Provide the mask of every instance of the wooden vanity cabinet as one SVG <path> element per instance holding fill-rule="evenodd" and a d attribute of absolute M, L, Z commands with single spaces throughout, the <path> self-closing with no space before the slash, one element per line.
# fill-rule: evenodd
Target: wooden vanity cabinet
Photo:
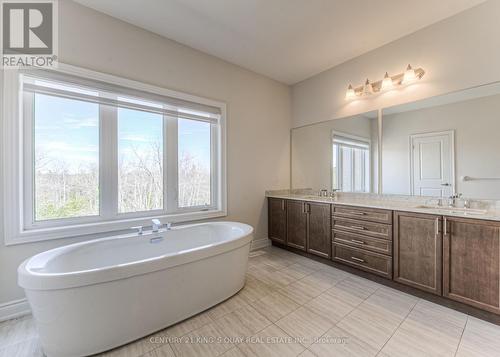
<path fill-rule="evenodd" d="M 308 215 L 308 227 L 307 252 L 329 259 L 331 256 L 331 205 L 329 204 L 308 202 L 306 208 Z"/>
<path fill-rule="evenodd" d="M 286 233 L 287 229 L 286 212 L 286 200 L 277 198 L 268 198 L 268 234 L 270 239 L 277 242 L 282 244 L 286 244 Z"/>
<path fill-rule="evenodd" d="M 394 270 L 393 279 L 398 282 L 407 285 L 441 296 L 442 288 L 442 217 L 433 215 L 408 212 L 394 212 L 394 217 L 393 221 L 394 229 L 393 239 L 394 249 Z"/>
<path fill-rule="evenodd" d="M 287 245 L 291 246 L 291 247 L 306 251 L 307 235 L 307 222 L 308 218 L 306 202 L 302 201 L 289 200 L 286 202 L 287 222 Z"/>
<path fill-rule="evenodd" d="M 500 222 L 472 219 L 467 219 L 452 217 L 444 217 L 443 228 L 443 296 L 467 304 L 495 313 L 500 313 Z"/>

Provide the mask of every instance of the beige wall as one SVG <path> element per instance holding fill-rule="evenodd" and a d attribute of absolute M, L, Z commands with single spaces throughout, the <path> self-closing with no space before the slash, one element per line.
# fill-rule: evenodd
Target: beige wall
<path fill-rule="evenodd" d="M 440 22 L 326 71 L 293 86 L 292 93 L 292 103 L 293 127 L 361 113 L 379 108 L 407 102 L 473 86 L 500 80 L 500 48 L 498 40 L 500 36 L 499 18 L 500 10 L 500 1 L 492 0 Z M 367 78 L 374 80 L 382 79 L 386 70 L 393 75 L 402 71 L 408 63 L 425 68 L 427 73 L 422 82 L 399 91 L 386 93 L 373 98 L 350 102 L 345 101 L 345 92 L 349 83 L 359 85 Z"/>
<path fill-rule="evenodd" d="M 290 91 L 289 87 L 221 60 L 68 1 L 59 1 L 59 43 L 60 61 L 67 63 L 163 87 L 227 102 L 227 123 L 228 219 L 248 223 L 255 227 L 255 239 L 267 238 L 267 212 L 264 190 L 289 187 L 289 159 Z M 16 282 L 16 268 L 23 260 L 36 253 L 73 242 L 78 239 L 59 240 L 5 247 L 2 239 L 0 246 L 0 304 L 24 297 Z"/>
<path fill-rule="evenodd" d="M 382 155 L 382 173 L 383 193 L 392 194 L 410 194 L 410 165 L 409 142 L 410 135 L 414 134 L 454 130 L 455 134 L 455 164 L 456 192 L 463 193 L 465 198 L 488 199 L 500 199 L 500 181 L 461 181 L 460 177 L 466 176 L 477 177 L 500 177 L 500 141 L 498 137 L 500 130 L 500 95 L 495 95 L 482 98 L 418 110 L 383 116 Z"/>

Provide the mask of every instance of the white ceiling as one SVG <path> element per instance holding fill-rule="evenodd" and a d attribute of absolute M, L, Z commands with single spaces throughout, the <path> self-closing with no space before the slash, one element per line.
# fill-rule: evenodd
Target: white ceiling
<path fill-rule="evenodd" d="M 485 0 L 139 0 L 75 0 L 79 3 L 181 43 L 288 84 L 296 83 L 318 73 L 476 5 Z"/>

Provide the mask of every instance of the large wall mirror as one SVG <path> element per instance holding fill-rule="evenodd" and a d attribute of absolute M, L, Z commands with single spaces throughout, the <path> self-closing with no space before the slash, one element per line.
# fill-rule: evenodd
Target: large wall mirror
<path fill-rule="evenodd" d="M 396 194 L 445 197 L 460 193 L 468 198 L 483 199 L 500 199 L 500 83 L 474 88 L 390 108 L 383 109 L 382 142 L 382 193 L 387 194 Z"/>
<path fill-rule="evenodd" d="M 345 192 L 378 193 L 389 194 L 446 197 L 460 193 L 471 199 L 500 199 L 500 83 L 495 83 L 393 107 L 383 108 L 381 117 L 382 127 L 379 131 L 377 111 L 296 128 L 291 131 L 291 189 L 310 188 L 314 190 L 335 189 Z"/>
<path fill-rule="evenodd" d="M 314 190 L 324 189 L 328 190 L 337 189 L 347 192 L 376 192 L 378 185 L 378 115 L 376 111 L 350 117 L 328 121 L 292 129 L 291 136 L 291 188 L 310 188 Z"/>

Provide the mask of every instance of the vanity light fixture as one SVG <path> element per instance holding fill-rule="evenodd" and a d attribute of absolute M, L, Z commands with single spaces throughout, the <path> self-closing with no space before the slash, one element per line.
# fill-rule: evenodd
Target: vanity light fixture
<path fill-rule="evenodd" d="M 366 79 L 366 81 L 363 90 L 363 95 L 370 95 L 374 93 L 374 90 L 372 85 L 369 80 L 370 79 Z"/>
<path fill-rule="evenodd" d="M 392 79 L 389 75 L 388 72 L 386 72 L 381 84 L 381 91 L 384 91 L 388 90 L 393 89 L 394 86 L 393 85 Z"/>
<path fill-rule="evenodd" d="M 356 94 L 352 85 L 350 83 L 349 85 L 346 94 L 346 100 L 351 100 L 355 98 L 356 96 Z"/>
<path fill-rule="evenodd" d="M 409 63 L 405 71 L 396 75 L 390 76 L 387 71 L 383 79 L 372 83 L 367 79 L 364 85 L 354 87 L 350 84 L 346 92 L 346 100 L 351 100 L 365 96 L 397 88 L 399 86 L 410 84 L 419 80 L 424 76 L 425 72 L 422 68 L 418 68 L 414 69 Z"/>
<path fill-rule="evenodd" d="M 402 82 L 404 84 L 410 83 L 416 80 L 417 78 L 417 76 L 414 69 L 412 68 L 410 64 L 409 63 L 404 73 L 403 79 Z"/>

